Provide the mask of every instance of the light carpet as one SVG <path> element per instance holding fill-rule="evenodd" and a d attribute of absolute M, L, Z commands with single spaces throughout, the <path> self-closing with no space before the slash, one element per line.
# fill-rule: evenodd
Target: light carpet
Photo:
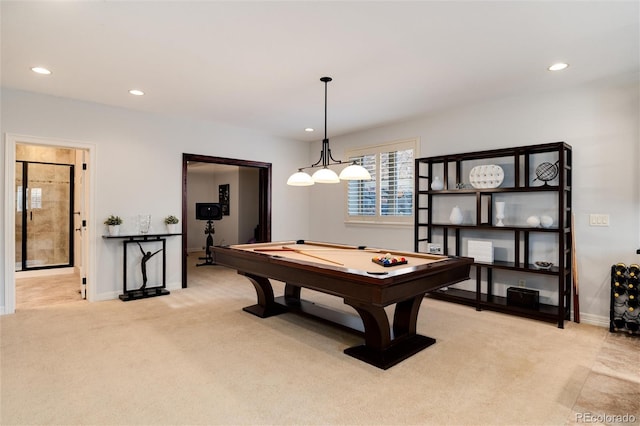
<path fill-rule="evenodd" d="M 344 348 L 361 343 L 359 336 L 290 313 L 262 320 L 241 310 L 255 302 L 255 292 L 247 279 L 230 270 L 218 266 L 202 268 L 187 289 L 175 290 L 168 296 L 136 301 L 78 302 L 20 311 L 1 318 L 1 425 L 70 424 L 148 425 L 219 424 L 365 425 L 436 424 L 467 425 L 490 424 L 554 425 L 575 423 L 576 414 L 595 409 L 584 388 L 599 390 L 597 375 L 617 375 L 605 369 L 609 362 L 599 354 L 609 344 L 628 358 L 637 357 L 637 340 L 618 335 L 611 345 L 607 329 L 568 322 L 563 330 L 551 324 L 425 299 L 419 316 L 418 333 L 436 338 L 436 344 L 385 371 L 343 354 Z M 618 403 L 599 408 L 609 415 L 630 413 L 640 419 L 638 404 L 639 373 L 635 362 L 636 378 L 615 377 L 630 386 L 619 390 L 615 387 L 604 392 Z M 322 304 L 349 310 L 339 299 L 303 290 L 303 294 Z M 281 282 L 274 284 L 277 293 L 282 290 Z"/>

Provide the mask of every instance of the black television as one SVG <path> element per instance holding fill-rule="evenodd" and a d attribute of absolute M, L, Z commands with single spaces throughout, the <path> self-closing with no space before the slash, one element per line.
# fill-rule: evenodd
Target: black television
<path fill-rule="evenodd" d="M 196 220 L 221 220 L 223 215 L 222 213 L 222 209 L 219 203 L 196 203 Z"/>

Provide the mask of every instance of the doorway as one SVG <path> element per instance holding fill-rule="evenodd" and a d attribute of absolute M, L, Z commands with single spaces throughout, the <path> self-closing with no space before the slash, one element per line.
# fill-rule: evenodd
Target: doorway
<path fill-rule="evenodd" d="M 29 286 L 30 293 L 26 297 L 35 299 L 38 286 L 42 287 L 42 304 L 55 303 L 55 296 L 61 281 L 70 281 L 72 289 L 73 298 L 94 300 L 95 264 L 95 244 L 91 243 L 92 230 L 89 224 L 96 222 L 93 211 L 95 174 L 90 164 L 95 164 L 95 145 L 82 142 L 11 134 L 6 134 L 5 177 L 6 190 L 5 219 L 5 261 L 3 314 L 15 313 L 17 284 Z M 47 220 L 37 224 L 48 203 L 64 205 L 51 208 L 55 211 Z M 28 234 L 25 248 L 23 233 Z M 67 298 L 71 291 L 65 290 Z M 23 174 L 26 166 L 28 175 Z M 27 215 L 26 226 L 23 219 Z"/>
<path fill-rule="evenodd" d="M 198 246 L 202 241 L 190 242 L 189 235 L 188 219 L 194 210 L 189 197 L 189 170 L 196 165 L 218 166 L 225 169 L 237 169 L 240 176 L 244 175 L 243 171 L 247 171 L 246 175 L 257 176 L 257 182 L 248 186 L 256 189 L 252 202 L 257 208 L 255 223 L 251 227 L 251 233 L 253 241 L 265 242 L 271 240 L 271 163 L 242 160 L 192 154 L 183 154 L 182 180 L 183 184 L 182 199 L 182 240 L 183 244 L 182 273 L 182 287 L 187 288 L 187 276 L 190 246 Z M 226 181 L 215 188 L 210 188 L 216 192 L 216 200 L 208 199 L 202 201 L 207 202 L 217 202 L 221 205 L 221 209 L 225 214 L 232 215 L 234 209 L 229 210 L 229 186 Z M 246 196 L 249 191 L 242 191 L 241 177 L 238 181 L 238 195 Z M 223 239 L 214 240 L 214 245 L 219 244 Z M 225 241 L 226 245 L 234 241 Z M 211 185 L 216 185 L 212 180 Z"/>
<path fill-rule="evenodd" d="M 61 164 L 20 160 L 16 161 L 15 189 L 16 193 L 16 219 L 15 223 L 16 245 L 16 272 L 21 271 L 55 268 L 74 267 L 73 213 L 74 209 L 74 164 Z M 72 150 L 64 150 L 69 156 L 70 161 L 75 156 Z"/>

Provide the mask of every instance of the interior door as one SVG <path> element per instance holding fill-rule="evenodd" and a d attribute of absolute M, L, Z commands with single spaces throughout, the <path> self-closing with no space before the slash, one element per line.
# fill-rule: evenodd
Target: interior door
<path fill-rule="evenodd" d="M 72 209 L 74 197 L 73 193 L 74 165 L 28 162 L 17 162 L 16 173 L 17 209 L 16 220 L 16 257 L 20 256 L 20 265 L 16 264 L 16 270 L 38 269 L 73 266 L 73 254 L 74 246 L 72 237 L 73 221 Z M 17 177 L 19 167 L 22 175 Z"/>
<path fill-rule="evenodd" d="M 24 249 L 23 244 L 24 239 L 23 236 L 23 224 L 26 219 L 22 216 L 25 214 L 24 199 L 24 162 L 18 161 L 15 168 L 15 192 L 16 196 L 15 215 L 15 270 L 19 271 L 23 269 L 23 253 Z"/>
<path fill-rule="evenodd" d="M 79 278 L 80 294 L 83 299 L 87 298 L 88 252 L 88 248 L 87 211 L 88 190 L 89 186 L 87 180 L 87 167 L 86 160 L 87 152 L 83 150 L 76 150 L 76 164 L 81 166 L 75 168 L 75 189 L 76 199 L 74 215 L 75 243 L 77 250 L 76 261 L 76 265 L 79 269 Z"/>

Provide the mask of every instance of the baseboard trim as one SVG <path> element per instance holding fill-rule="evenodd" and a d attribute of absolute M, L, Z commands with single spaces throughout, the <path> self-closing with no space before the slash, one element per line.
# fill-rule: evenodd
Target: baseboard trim
<path fill-rule="evenodd" d="M 581 323 L 608 328 L 609 326 L 610 318 L 603 316 L 591 314 L 580 312 L 580 319 Z"/>

